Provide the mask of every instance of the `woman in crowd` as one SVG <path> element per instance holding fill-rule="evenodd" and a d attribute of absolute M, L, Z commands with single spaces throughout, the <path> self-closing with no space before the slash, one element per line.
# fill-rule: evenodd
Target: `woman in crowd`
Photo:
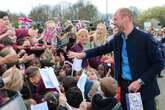
<path fill-rule="evenodd" d="M 101 23 L 100 22 L 97 26 L 97 28 L 94 34 L 90 36 L 93 37 L 93 47 L 97 47 L 106 43 L 107 33 L 106 27 L 105 24 Z"/>

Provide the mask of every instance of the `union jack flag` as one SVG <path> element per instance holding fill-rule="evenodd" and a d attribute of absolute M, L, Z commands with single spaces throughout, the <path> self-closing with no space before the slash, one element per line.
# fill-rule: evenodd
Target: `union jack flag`
<path fill-rule="evenodd" d="M 57 18 L 55 31 L 57 35 L 61 35 L 62 31 L 62 24 L 60 18 Z"/>
<path fill-rule="evenodd" d="M 78 20 L 78 22 L 76 24 L 76 29 L 77 33 L 81 28 L 82 30 L 82 24 L 80 20 Z"/>
<path fill-rule="evenodd" d="M 22 26 L 21 27 L 26 29 L 27 28 L 31 27 L 32 23 L 32 19 L 25 17 L 20 17 L 16 20 L 21 23 L 23 24 L 21 24 Z"/>

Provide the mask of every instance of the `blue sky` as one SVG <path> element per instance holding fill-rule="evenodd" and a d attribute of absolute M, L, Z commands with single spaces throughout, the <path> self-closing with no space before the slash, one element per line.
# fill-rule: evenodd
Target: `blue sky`
<path fill-rule="evenodd" d="M 135 6 L 140 9 L 143 10 L 156 6 L 160 6 L 165 5 L 165 0 L 86 0 L 84 1 L 89 1 L 97 7 L 100 12 L 105 13 L 106 13 L 106 3 L 108 3 L 108 13 L 114 13 L 118 8 L 125 7 Z M 52 6 L 58 3 L 68 2 L 73 3 L 77 2 L 79 0 L 3 0 L 0 5 L 0 10 L 4 10 L 4 11 L 8 10 L 12 12 L 20 13 L 21 12 L 27 15 L 33 7 L 44 4 Z"/>

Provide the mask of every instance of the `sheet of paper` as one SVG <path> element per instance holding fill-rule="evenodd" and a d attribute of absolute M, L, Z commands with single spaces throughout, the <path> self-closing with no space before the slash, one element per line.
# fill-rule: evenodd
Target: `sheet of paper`
<path fill-rule="evenodd" d="M 56 76 L 54 72 L 54 69 L 50 67 L 51 68 L 44 68 L 40 69 L 40 72 L 41 76 L 46 88 L 57 88 L 59 91 L 59 83 Z"/>
<path fill-rule="evenodd" d="M 54 69 L 51 67 L 46 69 L 49 76 L 50 81 L 52 82 L 53 86 L 59 90 L 59 86 L 60 86 L 56 76 L 54 72 Z"/>
<path fill-rule="evenodd" d="M 130 93 L 126 94 L 126 98 L 127 106 L 129 109 L 130 110 L 143 110 L 143 106 L 141 97 L 140 92 L 136 92 L 138 93 Z"/>
<path fill-rule="evenodd" d="M 31 110 L 49 110 L 48 107 L 47 102 L 44 102 L 39 104 L 33 105 L 31 106 Z"/>
<path fill-rule="evenodd" d="M 72 69 L 76 71 L 80 71 L 82 69 L 81 65 L 82 67 L 82 59 L 80 59 L 74 58 L 73 61 Z"/>
<path fill-rule="evenodd" d="M 87 76 L 84 70 L 83 70 L 82 74 L 79 79 L 77 83 L 77 86 L 81 91 L 84 99 L 85 84 L 86 84 Z"/>

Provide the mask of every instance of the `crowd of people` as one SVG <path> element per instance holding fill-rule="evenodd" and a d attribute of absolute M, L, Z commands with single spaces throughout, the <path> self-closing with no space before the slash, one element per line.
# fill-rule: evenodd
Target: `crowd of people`
<path fill-rule="evenodd" d="M 2 106 L 10 99 L 11 91 L 16 91 L 21 93 L 25 104 L 28 110 L 30 110 L 32 105 L 38 104 L 46 101 L 48 105 L 49 110 L 123 110 L 127 110 L 125 97 L 126 91 L 141 92 L 143 105 L 144 105 L 144 110 L 155 110 L 156 105 L 154 100 L 155 96 L 159 95 L 160 93 L 156 78 L 160 73 L 163 68 L 163 59 L 156 42 L 152 39 L 151 35 L 136 29 L 133 25 L 132 20 L 132 12 L 126 8 L 122 8 L 117 10 L 114 16 L 114 25 L 112 33 L 109 35 L 105 26 L 104 23 L 99 23 L 95 30 L 90 31 L 82 27 L 80 30 L 75 31 L 75 27 L 71 22 L 65 27 L 65 31 L 62 35 L 56 32 L 55 29 L 57 25 L 53 20 L 48 20 L 44 25 L 44 29 L 34 29 L 33 27 L 27 28 L 13 28 L 10 22 L 8 13 L 0 10 L 0 105 Z M 46 88 L 46 87 L 40 73 L 40 68 L 52 67 L 60 85 L 60 91 L 56 88 Z M 84 93 L 76 86 L 84 70 L 88 77 L 84 87 Z M 82 64 L 82 69 L 78 71 L 72 68 L 74 58 L 83 59 Z M 156 35 L 153 30 L 149 32 L 153 34 L 163 43 L 163 38 L 165 38 L 165 29 L 163 29 Z M 161 35 L 161 40 L 159 39 Z"/>
<path fill-rule="evenodd" d="M 157 42 L 162 55 L 163 60 L 165 60 L 165 28 L 160 28 L 162 29 L 157 30 L 153 28 L 149 28 L 149 29 L 145 31 L 149 33 L 150 33 L 155 39 Z M 158 74 L 158 77 L 161 78 L 164 76 L 160 74 L 162 73 Z"/>

